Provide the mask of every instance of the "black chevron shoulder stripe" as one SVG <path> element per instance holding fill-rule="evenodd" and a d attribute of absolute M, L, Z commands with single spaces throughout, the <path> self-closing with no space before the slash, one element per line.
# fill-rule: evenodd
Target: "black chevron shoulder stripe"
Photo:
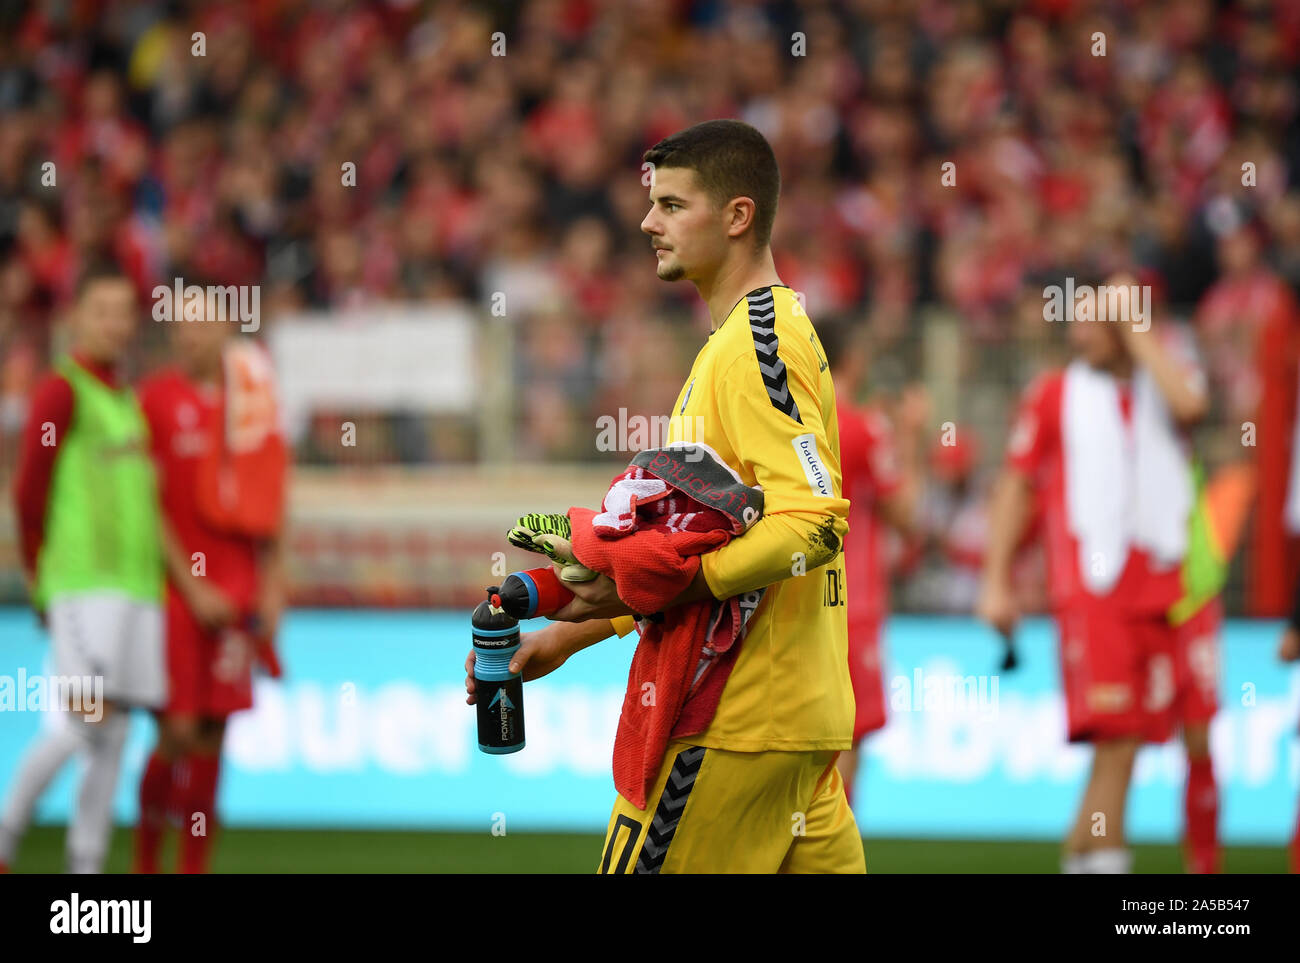
<path fill-rule="evenodd" d="M 775 330 L 775 308 L 772 287 L 758 289 L 747 295 L 749 320 L 759 369 L 772 405 L 802 425 L 802 420 L 796 403 L 789 389 L 785 364 L 778 354 L 779 343 Z"/>
<path fill-rule="evenodd" d="M 706 747 L 693 746 L 678 753 L 662 793 L 652 821 L 647 831 L 635 870 L 636 874 L 658 874 L 661 870 L 669 848 L 706 753 Z"/>

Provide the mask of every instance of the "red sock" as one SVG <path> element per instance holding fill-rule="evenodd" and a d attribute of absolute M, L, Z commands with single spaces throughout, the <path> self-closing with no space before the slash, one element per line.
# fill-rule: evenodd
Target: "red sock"
<path fill-rule="evenodd" d="M 219 775 L 220 757 L 215 755 L 195 755 L 187 757 L 189 777 L 182 800 L 182 819 L 179 861 L 179 872 L 190 874 L 207 872 L 211 841 L 216 830 L 215 803 Z"/>
<path fill-rule="evenodd" d="M 1297 820 L 1293 836 L 1291 847 L 1291 864 L 1290 871 L 1294 874 L 1300 874 L 1300 809 L 1298 809 L 1297 816 Z"/>
<path fill-rule="evenodd" d="M 173 782 L 172 774 L 173 762 L 164 759 L 155 751 L 149 758 L 142 777 L 139 789 L 139 820 L 135 837 L 135 873 L 158 873 L 158 857 L 162 836 L 166 826 L 167 813 Z"/>
<path fill-rule="evenodd" d="M 1185 792 L 1185 832 L 1184 847 L 1188 873 L 1213 874 L 1220 872 L 1217 832 L 1218 796 L 1211 758 L 1190 759 Z"/>

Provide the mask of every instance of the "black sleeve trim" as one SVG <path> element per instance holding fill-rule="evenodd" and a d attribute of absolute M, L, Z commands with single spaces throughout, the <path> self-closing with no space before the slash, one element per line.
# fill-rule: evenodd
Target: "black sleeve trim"
<path fill-rule="evenodd" d="M 799 423 L 803 424 L 797 405 L 790 391 L 784 362 L 778 355 L 779 342 L 775 330 L 775 313 L 774 300 L 771 287 L 754 290 L 747 295 L 749 319 L 759 370 L 773 406 Z"/>

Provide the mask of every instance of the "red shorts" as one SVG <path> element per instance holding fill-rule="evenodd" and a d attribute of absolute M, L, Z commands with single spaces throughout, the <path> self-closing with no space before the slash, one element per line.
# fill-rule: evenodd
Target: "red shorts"
<path fill-rule="evenodd" d="M 1178 644 L 1175 655 L 1175 677 L 1176 687 L 1174 713 L 1177 720 L 1184 724 L 1207 724 L 1217 712 L 1218 658 L 1218 640 L 1221 633 L 1223 614 L 1221 599 L 1215 598 L 1178 629 Z"/>
<path fill-rule="evenodd" d="M 1134 736 L 1150 742 L 1165 742 L 1173 733 L 1176 682 L 1175 667 L 1179 633 L 1162 615 L 1138 617 L 1108 604 L 1087 600 L 1066 606 L 1057 616 L 1062 671 L 1067 711 L 1069 742 L 1094 742 Z"/>
<path fill-rule="evenodd" d="M 848 634 L 849 670 L 856 705 L 853 742 L 855 748 L 866 735 L 883 727 L 886 722 L 886 711 L 881 661 L 879 647 L 880 621 L 850 622 Z"/>
<path fill-rule="evenodd" d="M 233 631 L 214 633 L 204 631 L 173 589 L 168 586 L 166 609 L 166 647 L 168 664 L 169 694 L 165 714 L 207 717 L 223 717 L 252 706 L 252 663 L 255 650 L 245 634 Z"/>

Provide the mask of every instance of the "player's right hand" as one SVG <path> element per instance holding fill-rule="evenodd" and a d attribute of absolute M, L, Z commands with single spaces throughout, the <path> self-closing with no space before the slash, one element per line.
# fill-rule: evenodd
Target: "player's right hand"
<path fill-rule="evenodd" d="M 976 616 L 1004 635 L 1013 631 L 1018 619 L 1018 612 L 1013 594 L 1009 587 L 996 582 L 987 582 L 982 586 L 976 609 Z"/>
<path fill-rule="evenodd" d="M 1289 662 L 1300 660 L 1300 632 L 1294 627 L 1288 626 L 1284 632 L 1279 646 L 1278 657 L 1280 661 Z"/>
<path fill-rule="evenodd" d="M 37 606 L 35 598 L 35 580 L 33 575 L 24 568 L 21 573 L 24 588 L 28 598 L 31 602 L 34 614 L 42 630 L 48 631 L 48 622 L 46 610 Z"/>
<path fill-rule="evenodd" d="M 513 657 L 509 667 L 512 672 L 522 672 L 523 681 L 529 681 L 547 675 L 563 665 L 572 653 L 562 638 L 557 626 L 549 626 L 537 631 L 521 634 L 519 648 Z M 476 686 L 474 676 L 475 652 L 471 649 L 465 662 L 466 678 L 467 704 L 472 705 L 476 702 Z"/>
<path fill-rule="evenodd" d="M 226 627 L 233 624 L 238 616 L 238 609 L 231 599 L 218 589 L 199 578 L 195 578 L 190 581 L 187 602 L 192 613 L 203 628 L 210 631 Z"/>

